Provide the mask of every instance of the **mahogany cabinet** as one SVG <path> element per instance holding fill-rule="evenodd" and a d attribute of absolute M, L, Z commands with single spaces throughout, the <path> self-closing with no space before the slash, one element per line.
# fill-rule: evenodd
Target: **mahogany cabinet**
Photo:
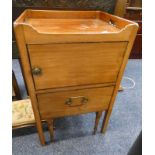
<path fill-rule="evenodd" d="M 118 17 L 109 14 L 101 11 L 63 11 L 33 10 L 29 9 L 24 11 L 14 23 L 14 28 L 20 56 L 22 68 L 30 97 L 41 144 L 45 146 L 45 140 L 43 132 L 41 119 L 47 122 L 52 141 L 54 139 L 53 122 L 56 118 L 93 112 L 96 113 L 94 132 L 95 133 L 97 129 L 98 123 L 103 111 L 105 111 L 105 114 L 101 130 L 103 134 L 106 130 L 108 123 L 119 87 L 125 67 L 127 63 L 138 28 L 138 24 L 134 22 Z"/>

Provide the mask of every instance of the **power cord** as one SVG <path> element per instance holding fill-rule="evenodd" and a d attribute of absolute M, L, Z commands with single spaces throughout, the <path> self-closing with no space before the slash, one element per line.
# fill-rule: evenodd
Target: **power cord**
<path fill-rule="evenodd" d="M 123 80 L 123 79 L 131 81 L 132 85 L 129 87 L 122 86 L 122 83 L 121 85 L 124 90 L 127 89 L 133 89 L 134 88 L 136 84 L 134 80 L 132 78 L 125 76 L 121 79 Z"/>

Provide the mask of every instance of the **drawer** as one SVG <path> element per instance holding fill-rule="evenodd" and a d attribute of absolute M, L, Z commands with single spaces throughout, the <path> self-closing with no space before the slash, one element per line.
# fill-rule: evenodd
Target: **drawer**
<path fill-rule="evenodd" d="M 127 44 L 127 42 L 108 42 L 106 43 L 80 43 L 58 44 L 36 45 L 28 45 L 28 49 L 30 58 L 30 62 L 32 67 L 33 72 L 33 76 L 36 90 L 60 87 L 82 85 L 95 84 L 111 82 L 116 82 L 117 77 L 124 55 Z"/>
<path fill-rule="evenodd" d="M 40 113 L 42 119 L 52 118 L 64 116 L 75 115 L 83 113 L 93 112 L 97 111 L 104 110 L 108 109 L 108 106 L 113 92 L 114 86 L 110 86 L 110 87 L 97 88 L 93 88 L 78 90 L 66 91 L 51 93 L 39 94 L 37 95 L 38 101 L 38 105 Z"/>

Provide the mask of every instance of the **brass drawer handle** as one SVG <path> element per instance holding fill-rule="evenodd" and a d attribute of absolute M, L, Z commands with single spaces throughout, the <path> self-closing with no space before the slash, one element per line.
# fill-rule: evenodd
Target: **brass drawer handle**
<path fill-rule="evenodd" d="M 71 106 L 73 103 L 73 99 L 76 99 L 81 98 L 81 103 L 84 104 L 85 104 L 89 101 L 87 97 L 83 96 L 79 96 L 75 97 L 71 97 L 66 100 L 65 103 L 66 104 Z M 81 105 L 81 104 L 80 103 L 80 105 Z"/>
<path fill-rule="evenodd" d="M 32 69 L 32 74 L 35 75 L 41 75 L 42 73 L 42 72 L 41 68 L 37 67 L 36 67 Z"/>

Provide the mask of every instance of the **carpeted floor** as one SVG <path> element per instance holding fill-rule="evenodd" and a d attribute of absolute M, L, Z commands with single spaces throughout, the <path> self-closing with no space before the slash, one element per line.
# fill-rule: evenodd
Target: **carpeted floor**
<path fill-rule="evenodd" d="M 55 128 L 56 126 L 55 137 L 56 141 L 47 145 L 43 147 L 40 145 L 37 133 L 35 127 L 32 127 L 15 130 L 13 132 L 13 139 L 12 143 L 13 155 L 126 155 L 129 149 L 142 129 L 141 125 L 142 121 L 141 115 L 142 101 L 141 91 L 142 87 L 141 84 L 142 80 L 141 76 L 142 70 L 141 71 L 142 64 L 142 60 L 129 60 L 128 64 L 125 71 L 125 76 L 127 76 L 134 79 L 136 83 L 135 87 L 132 89 L 122 91 L 124 92 L 119 92 L 117 98 L 115 102 L 114 108 L 110 119 L 106 134 L 104 135 L 100 133 L 101 120 L 99 126 L 97 135 L 92 135 L 94 123 L 95 113 L 83 115 L 63 118 L 55 120 Z M 21 75 L 19 72 L 19 66 L 17 60 L 13 60 L 13 69 L 17 77 L 22 94 L 23 97 L 26 97 L 25 89 L 23 83 Z M 49 142 L 49 136 L 46 125 L 44 125 L 44 129 L 46 138 Z M 129 81 L 123 80 L 123 86 L 130 86 Z"/>

